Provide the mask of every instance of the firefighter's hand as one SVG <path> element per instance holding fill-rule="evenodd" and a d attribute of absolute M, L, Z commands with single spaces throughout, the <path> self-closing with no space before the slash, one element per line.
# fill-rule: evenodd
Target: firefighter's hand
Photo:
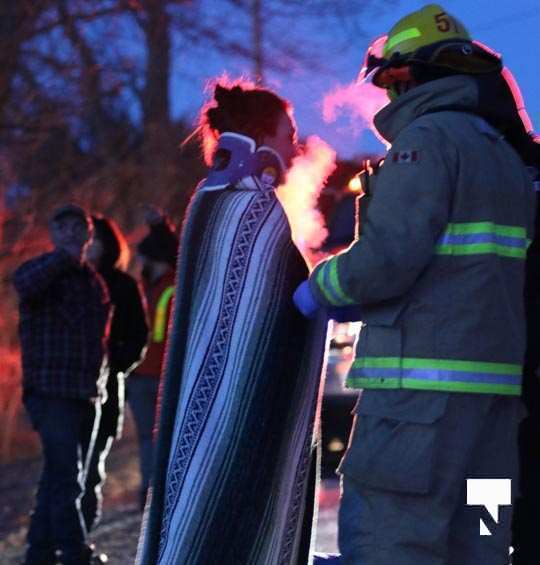
<path fill-rule="evenodd" d="M 298 310 L 307 318 L 314 318 L 318 311 L 322 307 L 316 300 L 310 288 L 308 281 L 306 280 L 299 285 L 293 295 L 293 300 Z"/>

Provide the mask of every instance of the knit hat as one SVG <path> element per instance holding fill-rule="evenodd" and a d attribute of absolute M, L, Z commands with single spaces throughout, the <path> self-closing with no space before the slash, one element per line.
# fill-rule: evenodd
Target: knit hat
<path fill-rule="evenodd" d="M 150 226 L 150 231 L 146 237 L 138 244 L 137 249 L 138 253 L 152 260 L 167 262 L 173 269 L 176 265 L 176 261 L 178 244 L 178 238 L 172 227 L 166 220 Z"/>

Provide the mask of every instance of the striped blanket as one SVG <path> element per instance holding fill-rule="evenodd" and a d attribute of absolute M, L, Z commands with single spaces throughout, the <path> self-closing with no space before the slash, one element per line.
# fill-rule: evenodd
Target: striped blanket
<path fill-rule="evenodd" d="M 150 503 L 145 516 L 138 557 L 141 565 L 191 565 L 278 565 L 308 563 L 315 506 L 315 425 L 326 335 L 326 320 L 308 322 L 293 308 L 292 291 L 309 274 L 302 258 L 293 244 L 287 219 L 274 193 L 253 177 L 247 177 L 236 185 L 218 189 L 202 186 L 194 196 L 183 228 L 172 332 L 169 342 L 164 383 L 162 387 L 156 465 Z"/>

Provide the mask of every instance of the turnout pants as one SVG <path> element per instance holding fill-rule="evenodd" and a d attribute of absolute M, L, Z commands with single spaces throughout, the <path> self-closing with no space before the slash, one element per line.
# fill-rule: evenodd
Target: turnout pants
<path fill-rule="evenodd" d="M 511 540 L 512 505 L 498 506 L 498 516 L 492 516 L 483 505 L 467 505 L 467 479 L 511 479 L 511 501 L 517 493 L 518 455 L 517 431 L 525 411 L 519 398 L 492 395 L 403 390 L 365 390 L 358 403 L 350 444 L 339 470 L 342 475 L 342 492 L 338 538 L 343 563 L 349 565 L 508 565 Z"/>

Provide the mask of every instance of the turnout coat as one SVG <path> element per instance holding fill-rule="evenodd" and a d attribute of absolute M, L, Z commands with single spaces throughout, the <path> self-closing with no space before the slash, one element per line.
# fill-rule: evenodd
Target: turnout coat
<path fill-rule="evenodd" d="M 519 395 L 525 347 L 524 268 L 526 253 L 533 231 L 535 197 L 530 176 L 519 155 L 500 132 L 479 115 L 489 106 L 482 101 L 478 80 L 462 75 L 433 81 L 410 90 L 381 110 L 375 119 L 375 125 L 392 146 L 379 173 L 361 237 L 349 249 L 316 267 L 309 284 L 320 303 L 335 306 L 360 304 L 364 325 L 357 346 L 356 357 L 348 377 L 348 386 L 355 388 L 397 389 L 402 388 L 437 391 Z"/>

